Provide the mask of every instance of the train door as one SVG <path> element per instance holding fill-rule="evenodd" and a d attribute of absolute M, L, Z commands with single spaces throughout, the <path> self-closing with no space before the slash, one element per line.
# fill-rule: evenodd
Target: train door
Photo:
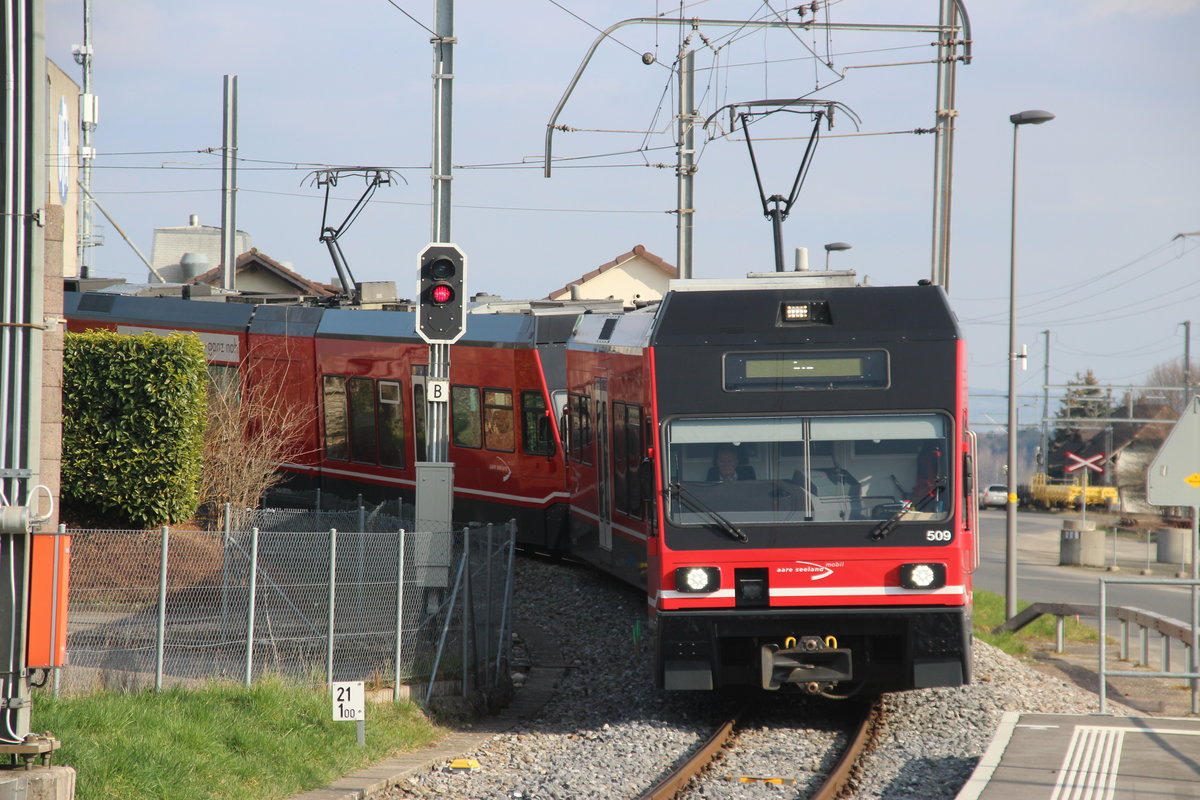
<path fill-rule="evenodd" d="M 599 546 L 602 551 L 612 552 L 612 465 L 608 394 L 608 379 L 598 377 L 593 388 L 593 405 L 596 414 L 595 429 L 595 440 L 597 444 L 597 456 L 596 469 L 598 508 Z"/>
<path fill-rule="evenodd" d="M 427 365 L 422 365 L 411 366 L 413 401 L 413 420 L 414 462 L 427 462 L 426 427 L 426 389 Z"/>

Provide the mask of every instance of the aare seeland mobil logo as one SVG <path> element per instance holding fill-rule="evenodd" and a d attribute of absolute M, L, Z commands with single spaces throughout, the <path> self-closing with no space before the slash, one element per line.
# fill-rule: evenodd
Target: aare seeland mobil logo
<path fill-rule="evenodd" d="M 834 574 L 834 568 L 844 566 L 844 562 L 840 561 L 821 564 L 803 561 L 794 561 L 795 566 L 782 566 L 774 568 L 776 573 L 789 574 L 808 574 L 811 581 L 821 580 Z"/>

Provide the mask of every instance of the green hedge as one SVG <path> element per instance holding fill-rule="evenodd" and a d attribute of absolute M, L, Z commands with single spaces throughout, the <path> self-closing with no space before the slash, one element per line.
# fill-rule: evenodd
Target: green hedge
<path fill-rule="evenodd" d="M 77 523 L 149 527 L 186 521 L 196 513 L 206 414 L 207 371 L 204 349 L 198 337 L 192 334 L 127 336 L 101 330 L 66 334 L 64 343 L 62 497 L 65 518 Z"/>

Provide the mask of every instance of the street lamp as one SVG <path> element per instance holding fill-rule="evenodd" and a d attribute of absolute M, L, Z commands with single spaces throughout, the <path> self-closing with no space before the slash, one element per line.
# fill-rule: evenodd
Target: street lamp
<path fill-rule="evenodd" d="M 1010 276 L 1008 408 L 1007 435 L 1007 486 L 1008 494 L 1006 506 L 1006 617 L 1010 619 L 1017 614 L 1017 528 L 1016 523 L 1018 474 L 1017 465 L 1017 438 L 1018 434 L 1016 401 L 1017 393 L 1016 382 L 1017 360 L 1025 357 L 1017 351 L 1016 275 L 1017 165 L 1017 139 L 1020 126 L 1028 124 L 1040 124 L 1054 119 L 1054 114 L 1041 110 L 1027 110 L 1009 116 L 1013 127 L 1012 187 L 1011 196 Z"/>
<path fill-rule="evenodd" d="M 844 251 L 852 248 L 852 245 L 844 242 L 832 242 L 824 245 L 824 249 L 826 250 L 825 271 L 829 271 L 829 259 L 831 251 Z"/>

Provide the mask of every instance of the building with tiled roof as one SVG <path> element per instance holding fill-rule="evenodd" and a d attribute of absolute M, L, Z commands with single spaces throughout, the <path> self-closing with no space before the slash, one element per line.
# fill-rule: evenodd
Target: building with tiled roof
<path fill-rule="evenodd" d="M 670 280 L 678 277 L 678 269 L 639 244 L 630 251 L 619 256 L 549 294 L 547 300 L 620 300 L 627 308 L 662 299 Z"/>
<path fill-rule="evenodd" d="M 255 294 L 312 296 L 320 298 L 331 297 L 337 293 L 335 287 L 309 280 L 254 248 L 237 256 L 235 272 L 235 289 L 240 292 Z M 222 280 L 222 268 L 217 266 L 195 277 L 189 283 L 219 286 Z"/>

